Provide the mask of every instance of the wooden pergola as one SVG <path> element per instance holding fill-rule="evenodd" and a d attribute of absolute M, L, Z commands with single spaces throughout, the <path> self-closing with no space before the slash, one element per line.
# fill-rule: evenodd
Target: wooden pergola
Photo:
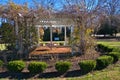
<path fill-rule="evenodd" d="M 73 32 L 74 26 L 74 21 L 72 19 L 68 18 L 59 18 L 61 17 L 57 18 L 53 17 L 52 18 L 46 19 L 44 18 L 39 20 L 36 24 L 37 31 L 38 37 L 38 46 L 40 43 L 39 42 L 40 38 L 40 34 L 39 29 L 41 27 L 50 27 L 50 43 L 52 47 L 53 42 L 53 38 L 52 40 L 53 35 L 52 32 L 54 27 L 60 27 L 58 28 L 63 27 L 64 27 L 64 46 L 68 45 L 67 44 L 67 34 L 66 27 L 70 27 L 71 33 L 71 37 Z"/>

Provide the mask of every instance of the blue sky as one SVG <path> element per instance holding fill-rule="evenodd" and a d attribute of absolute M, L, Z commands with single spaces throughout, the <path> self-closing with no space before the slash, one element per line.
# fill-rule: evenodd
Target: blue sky
<path fill-rule="evenodd" d="M 29 6 L 32 6 L 33 4 L 32 0 L 10 0 L 17 4 L 25 4 L 23 3 L 27 2 Z M 56 1 L 55 5 L 55 9 L 60 9 L 58 10 L 62 9 L 60 1 L 64 1 L 62 0 L 54 0 Z M 7 4 L 9 0 L 0 0 L 0 5 L 3 4 Z M 41 0 L 37 0 L 35 1 L 39 1 Z M 1 21 L 0 24 L 1 26 Z"/>
<path fill-rule="evenodd" d="M 29 2 L 29 3 L 33 1 L 31 0 L 11 0 L 14 2 L 18 4 L 23 4 L 25 2 Z M 0 0 L 0 3 L 6 4 L 9 0 Z"/>
<path fill-rule="evenodd" d="M 24 4 L 26 1 L 30 7 L 33 3 L 32 0 L 10 0 L 12 1 L 18 4 Z M 64 0 L 54 0 L 56 1 L 55 6 L 56 9 L 60 9 L 61 7 L 61 2 L 59 2 Z M 0 0 L 0 4 L 7 4 L 7 3 L 9 0 Z M 35 1 L 39 1 L 41 0 L 37 0 Z"/>

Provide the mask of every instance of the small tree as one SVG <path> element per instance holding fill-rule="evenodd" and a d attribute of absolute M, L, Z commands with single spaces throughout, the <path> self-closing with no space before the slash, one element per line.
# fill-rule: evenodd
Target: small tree
<path fill-rule="evenodd" d="M 112 35 L 113 33 L 113 31 L 109 24 L 110 23 L 106 20 L 107 21 L 103 20 L 105 21 L 101 24 L 101 26 L 98 31 L 97 34 L 103 34 L 104 36 L 108 35 Z"/>
<path fill-rule="evenodd" d="M 37 39 L 36 29 L 35 25 L 36 23 L 39 19 L 39 17 L 41 17 L 43 11 L 44 13 L 44 9 L 42 8 L 35 9 L 35 10 L 28 8 L 28 5 L 24 4 L 26 5 L 20 5 L 15 3 L 11 1 L 9 3 L 4 6 L 2 7 L 5 7 L 1 10 L 2 12 L 2 18 L 6 20 L 5 21 L 10 23 L 13 24 L 14 32 L 15 35 L 14 35 L 16 38 L 12 40 L 15 40 L 16 48 L 17 53 L 21 55 L 21 54 L 25 53 L 26 57 L 27 57 L 28 54 L 30 49 L 34 46 L 32 45 L 36 45 L 37 43 L 37 41 L 38 37 Z M 8 37 L 11 38 L 11 36 Z"/>
<path fill-rule="evenodd" d="M 14 28 L 13 25 L 12 25 L 9 23 L 2 23 L 1 27 L 0 28 L 1 35 L 2 37 L 2 41 L 5 43 L 10 43 L 11 44 L 15 42 Z"/>

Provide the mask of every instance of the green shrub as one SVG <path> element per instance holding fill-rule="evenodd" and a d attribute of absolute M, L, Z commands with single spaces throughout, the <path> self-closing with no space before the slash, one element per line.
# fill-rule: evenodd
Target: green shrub
<path fill-rule="evenodd" d="M 97 48 L 101 49 L 101 47 L 102 49 L 104 45 L 102 44 L 97 44 Z"/>
<path fill-rule="evenodd" d="M 116 47 L 111 47 L 114 49 L 111 51 L 116 52 L 120 52 L 120 48 Z"/>
<path fill-rule="evenodd" d="M 31 62 L 28 66 L 28 70 L 32 73 L 37 73 L 42 72 L 47 68 L 47 64 L 44 62 L 39 62 L 33 61 L 35 62 Z"/>
<path fill-rule="evenodd" d="M 107 46 L 107 49 L 104 51 L 108 52 L 112 52 L 113 51 L 113 47 Z"/>
<path fill-rule="evenodd" d="M 0 67 L 4 66 L 3 65 L 3 61 L 1 59 L 0 61 Z"/>
<path fill-rule="evenodd" d="M 71 63 L 67 61 L 59 61 L 61 62 L 57 62 L 55 65 L 56 70 L 61 73 L 65 73 L 66 72 L 70 69 L 71 65 Z"/>
<path fill-rule="evenodd" d="M 114 62 L 117 62 L 118 61 L 120 57 L 120 53 L 118 52 L 110 52 L 108 55 L 113 57 L 114 58 Z"/>
<path fill-rule="evenodd" d="M 104 55 L 104 56 L 99 57 L 96 61 L 97 61 L 97 69 L 102 69 L 106 67 L 110 64 L 113 63 L 113 57 Z"/>
<path fill-rule="evenodd" d="M 8 50 L 12 50 L 15 49 L 15 44 L 10 44 L 12 45 L 8 45 L 7 48 Z"/>
<path fill-rule="evenodd" d="M 113 51 L 113 47 L 112 47 L 105 45 L 101 44 L 97 44 L 98 51 L 99 50 L 105 52 L 112 52 Z"/>
<path fill-rule="evenodd" d="M 21 72 L 25 67 L 25 63 L 23 61 L 19 60 L 14 60 L 16 61 L 10 61 L 7 66 L 7 69 L 11 72 Z"/>
<path fill-rule="evenodd" d="M 102 44 L 97 44 L 98 51 L 106 52 L 104 51 L 106 48 L 106 46 Z"/>
<path fill-rule="evenodd" d="M 82 61 L 78 63 L 82 71 L 87 72 L 89 72 L 95 69 L 96 65 L 96 61 L 94 60 L 84 60 L 86 61 Z"/>
<path fill-rule="evenodd" d="M 108 46 L 105 46 L 104 44 L 103 49 L 104 52 L 108 52 Z"/>

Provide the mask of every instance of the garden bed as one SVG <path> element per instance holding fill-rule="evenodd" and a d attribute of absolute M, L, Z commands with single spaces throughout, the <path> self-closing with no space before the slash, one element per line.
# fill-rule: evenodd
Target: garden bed
<path fill-rule="evenodd" d="M 79 61 L 93 59 L 94 60 L 100 55 L 96 52 L 92 52 L 92 54 L 90 53 L 84 55 L 71 57 L 72 58 L 68 58 L 53 60 L 46 60 L 46 62 L 48 65 L 47 69 L 41 74 L 35 75 L 31 75 L 27 69 L 27 68 L 24 69 L 21 74 L 17 74 L 9 73 L 5 68 L 2 72 L 1 70 L 0 77 L 1 78 L 18 79 L 18 78 L 21 79 L 29 79 L 33 78 L 31 79 L 40 78 L 45 78 L 43 79 L 49 78 L 64 77 L 64 78 L 71 77 L 76 77 L 84 75 L 84 73 L 83 75 L 78 64 Z M 70 69 L 67 73 L 62 75 L 56 71 L 55 67 L 55 63 L 58 61 L 62 61 L 60 60 L 65 61 L 70 61 L 72 63 L 72 67 Z M 27 66 L 31 61 L 34 61 L 32 60 L 30 61 L 25 61 L 26 63 Z M 38 61 L 37 59 L 36 61 Z M 41 61 L 40 59 L 39 61 Z"/>

